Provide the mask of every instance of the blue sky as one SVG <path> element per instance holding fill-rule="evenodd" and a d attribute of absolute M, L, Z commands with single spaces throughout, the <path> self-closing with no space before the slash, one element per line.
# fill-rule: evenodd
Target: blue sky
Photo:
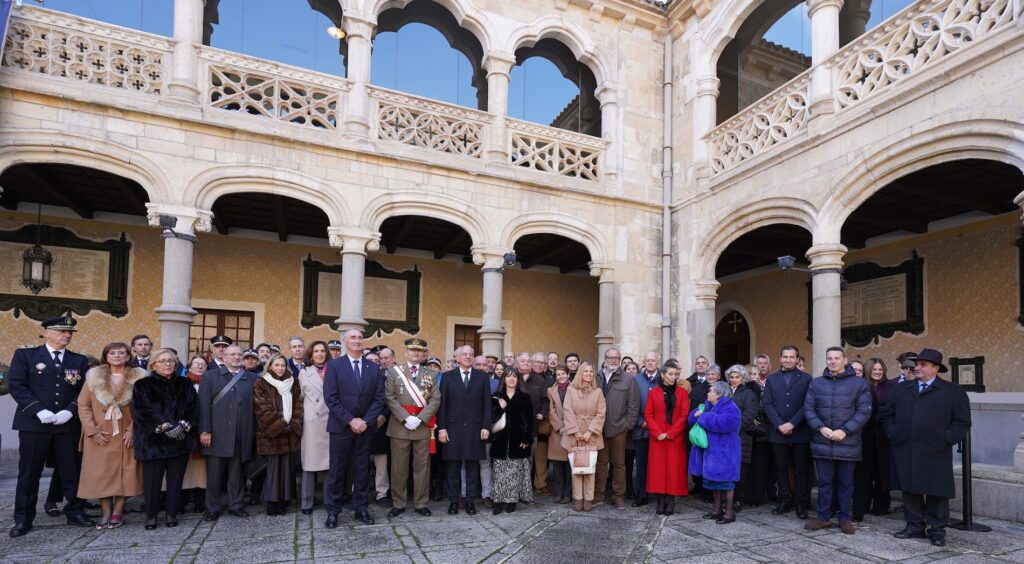
<path fill-rule="evenodd" d="M 781 18 L 766 32 L 764 37 L 769 41 L 782 45 L 809 56 L 811 55 L 811 35 L 810 20 L 807 14 L 806 3 L 801 2 Z M 866 29 L 872 28 L 913 2 L 913 0 L 873 0 L 871 5 L 869 18 Z"/>

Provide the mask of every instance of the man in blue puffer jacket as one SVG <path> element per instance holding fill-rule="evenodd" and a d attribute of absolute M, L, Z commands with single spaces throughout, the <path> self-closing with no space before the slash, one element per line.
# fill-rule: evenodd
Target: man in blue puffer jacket
<path fill-rule="evenodd" d="M 839 525 L 843 533 L 851 534 L 855 533 L 851 520 L 851 508 L 855 465 L 862 457 L 861 432 L 871 415 L 871 399 L 869 386 L 865 380 L 856 376 L 855 371 L 847 365 L 847 359 L 843 348 L 833 346 L 826 350 L 826 371 L 811 383 L 805 401 L 805 419 L 814 433 L 811 440 L 811 454 L 814 459 L 818 485 L 817 518 L 804 525 L 807 530 L 819 530 L 830 526 L 833 487 L 838 487 Z"/>

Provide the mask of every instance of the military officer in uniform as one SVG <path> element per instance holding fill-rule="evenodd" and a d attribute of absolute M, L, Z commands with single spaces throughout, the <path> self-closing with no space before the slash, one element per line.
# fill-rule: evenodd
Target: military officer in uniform
<path fill-rule="evenodd" d="M 40 476 L 48 457 L 52 457 L 62 478 L 61 483 L 64 497 L 69 500 L 64 509 L 68 523 L 89 528 L 95 524 L 82 513 L 82 502 L 77 497 L 79 470 L 76 455 L 81 429 L 76 402 L 83 385 L 88 366 L 86 356 L 66 350 L 78 323 L 70 317 L 56 317 L 43 321 L 45 343 L 41 346 L 20 349 L 15 352 L 9 371 L 9 389 L 18 406 L 13 421 L 13 429 L 19 431 L 19 468 L 15 500 L 14 525 L 9 532 L 11 538 L 25 536 L 32 528 L 38 496 Z"/>
<path fill-rule="evenodd" d="M 394 365 L 387 369 L 385 384 L 385 402 L 392 416 L 387 427 L 387 435 L 390 439 L 392 461 L 391 468 L 391 491 L 393 507 L 388 514 L 389 518 L 401 515 L 406 508 L 411 451 L 413 471 L 414 503 L 417 514 L 425 516 L 432 514 L 427 506 L 429 498 L 430 465 L 429 452 L 436 420 L 435 416 L 440 406 L 440 396 L 437 384 L 437 371 L 421 365 L 428 344 L 418 337 L 405 340 L 406 362 Z"/>
<path fill-rule="evenodd" d="M 229 337 L 225 335 L 218 335 L 210 338 L 210 349 L 211 357 L 208 366 L 208 370 L 213 370 L 225 365 L 224 352 L 228 346 L 233 345 L 233 340 Z"/>

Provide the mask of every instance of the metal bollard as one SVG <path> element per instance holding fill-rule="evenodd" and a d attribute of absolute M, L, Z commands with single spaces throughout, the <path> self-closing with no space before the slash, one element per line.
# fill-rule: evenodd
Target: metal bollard
<path fill-rule="evenodd" d="M 971 433 L 969 430 L 964 440 L 958 445 L 958 449 L 962 456 L 962 506 L 963 520 L 950 520 L 949 527 L 965 531 L 984 532 L 991 532 L 991 527 L 985 525 L 974 523 L 973 516 L 972 466 L 971 459 Z"/>

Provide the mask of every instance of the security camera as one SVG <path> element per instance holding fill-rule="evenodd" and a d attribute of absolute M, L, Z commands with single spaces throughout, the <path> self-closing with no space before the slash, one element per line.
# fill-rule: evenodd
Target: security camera
<path fill-rule="evenodd" d="M 177 222 L 177 217 L 172 215 L 160 214 L 159 217 L 159 227 L 166 229 L 175 229 Z"/>
<path fill-rule="evenodd" d="M 516 253 L 513 251 L 504 254 L 503 259 L 504 257 L 504 266 L 513 266 L 516 261 Z"/>
<path fill-rule="evenodd" d="M 784 256 L 778 257 L 777 262 L 779 268 L 783 270 L 789 270 L 794 268 L 796 264 L 796 260 L 795 257 L 788 255 Z"/>

